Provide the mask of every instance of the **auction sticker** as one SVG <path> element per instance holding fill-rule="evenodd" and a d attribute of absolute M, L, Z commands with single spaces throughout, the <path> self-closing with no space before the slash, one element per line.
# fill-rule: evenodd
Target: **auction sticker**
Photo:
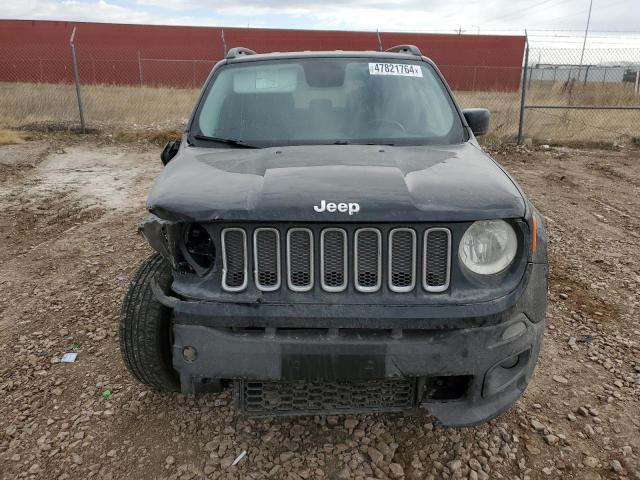
<path fill-rule="evenodd" d="M 389 75 L 398 76 L 419 77 L 423 77 L 422 71 L 420 66 L 411 64 L 383 63 L 369 63 L 369 71 L 370 75 Z"/>

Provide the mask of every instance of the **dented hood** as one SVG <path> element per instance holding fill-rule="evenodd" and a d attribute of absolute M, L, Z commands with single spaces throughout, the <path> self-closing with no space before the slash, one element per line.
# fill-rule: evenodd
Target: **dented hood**
<path fill-rule="evenodd" d="M 524 199 L 517 185 L 493 160 L 472 143 L 449 146 L 418 146 L 406 147 L 347 145 L 299 146 L 257 149 L 216 149 L 185 147 L 165 168 L 153 187 L 148 199 L 148 209 L 165 220 L 210 221 L 217 220 L 351 222 L 401 222 L 406 221 L 441 222 L 523 217 L 525 213 Z M 358 203 L 359 211 L 317 211 L 323 200 L 327 203 Z"/>

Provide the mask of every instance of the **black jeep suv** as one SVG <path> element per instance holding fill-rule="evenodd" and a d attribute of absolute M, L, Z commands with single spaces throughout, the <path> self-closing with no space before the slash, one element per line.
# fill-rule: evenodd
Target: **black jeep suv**
<path fill-rule="evenodd" d="M 140 381 L 163 390 L 196 393 L 232 388 L 239 410 L 251 415 L 291 415 L 426 409 L 445 425 L 470 425 L 489 420 L 509 408 L 523 392 L 532 375 L 542 343 L 547 295 L 546 237 L 540 216 L 511 177 L 480 148 L 474 137 L 487 131 L 490 113 L 482 109 L 460 110 L 438 68 L 414 46 L 397 46 L 385 52 L 311 52 L 260 54 L 236 47 L 212 70 L 181 140 L 168 144 L 161 157 L 166 165 L 148 197 L 149 216 L 139 229 L 157 253 L 142 264 L 124 300 L 120 329 L 121 347 L 127 366 Z"/>

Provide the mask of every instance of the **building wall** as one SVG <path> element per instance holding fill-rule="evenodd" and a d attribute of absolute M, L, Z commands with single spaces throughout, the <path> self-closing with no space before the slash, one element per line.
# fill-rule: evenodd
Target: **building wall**
<path fill-rule="evenodd" d="M 57 83 L 73 81 L 69 39 L 74 26 L 77 30 L 75 39 L 81 82 L 85 84 L 154 85 L 181 87 L 200 87 L 216 61 L 222 58 L 224 50 L 222 35 L 228 47 L 245 46 L 260 52 L 303 50 L 377 50 L 378 42 L 375 32 L 316 31 L 302 30 L 134 25 L 45 21 L 0 20 L 0 81 Z M 384 48 L 400 44 L 413 44 L 437 63 L 452 88 L 459 90 L 496 90 L 513 91 L 519 88 L 525 38 L 520 36 L 461 35 L 398 33 L 380 33 Z"/>

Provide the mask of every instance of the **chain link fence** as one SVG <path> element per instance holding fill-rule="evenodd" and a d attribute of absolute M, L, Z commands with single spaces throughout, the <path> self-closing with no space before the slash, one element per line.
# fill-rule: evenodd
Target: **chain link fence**
<path fill-rule="evenodd" d="M 640 138 L 640 49 L 587 49 L 583 54 L 581 49 L 539 49 L 532 48 L 529 52 L 524 86 L 523 136 L 547 143 L 555 142 L 590 141 L 620 142 L 630 137 Z"/>
<path fill-rule="evenodd" d="M 492 111 L 492 123 L 488 141 L 516 141 L 521 111 L 522 88 L 525 88 L 522 137 L 545 143 L 563 142 L 622 141 L 640 137 L 640 98 L 638 90 L 640 66 L 640 50 L 626 49 L 586 50 L 581 62 L 579 49 L 532 49 L 526 67 L 489 67 L 479 57 L 476 65 L 449 65 L 441 61 L 439 67 L 445 76 L 458 78 L 454 93 L 462 107 L 485 107 Z M 160 58 L 140 49 L 134 59 L 119 60 L 96 47 L 75 42 L 79 85 L 87 127 L 101 129 L 157 129 L 178 128 L 186 122 L 204 81 L 214 65 L 216 60 L 199 58 L 185 59 L 169 49 Z M 66 46 L 66 54 L 61 56 L 59 47 L 39 48 L 38 58 L 27 57 L 20 48 L 0 48 L 0 125 L 7 127 L 23 127 L 32 124 L 51 125 L 56 128 L 70 128 L 79 126 L 78 101 L 74 84 L 73 64 L 70 46 Z"/>
<path fill-rule="evenodd" d="M 135 128 L 174 128 L 184 123 L 194 105 L 201 87 L 214 65 L 215 60 L 178 58 L 177 54 L 167 50 L 165 58 L 151 58 L 140 50 L 135 60 L 114 59 L 112 54 L 99 48 L 84 46 L 76 38 L 75 51 L 79 90 L 87 126 L 94 129 Z M 0 125 L 7 127 L 21 127 L 39 124 L 53 128 L 74 128 L 79 126 L 79 107 L 75 84 L 73 54 L 69 44 L 62 53 L 59 45 L 39 49 L 38 58 L 23 56 L 21 49 L 0 47 L 0 69 L 2 73 L 0 83 Z"/>

